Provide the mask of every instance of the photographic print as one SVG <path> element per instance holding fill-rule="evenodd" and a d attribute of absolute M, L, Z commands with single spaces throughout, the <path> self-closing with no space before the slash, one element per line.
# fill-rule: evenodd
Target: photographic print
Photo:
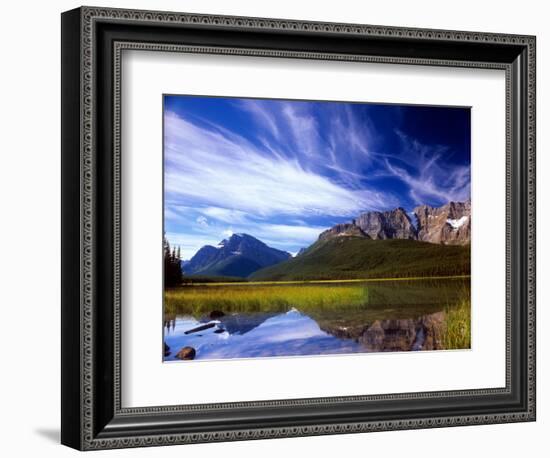
<path fill-rule="evenodd" d="M 469 349 L 471 345 L 470 250 L 472 216 L 470 194 L 471 134 L 470 107 L 459 107 L 178 95 L 163 95 L 164 218 L 163 251 L 164 293 L 164 361 L 189 361 L 230 359 Z"/>

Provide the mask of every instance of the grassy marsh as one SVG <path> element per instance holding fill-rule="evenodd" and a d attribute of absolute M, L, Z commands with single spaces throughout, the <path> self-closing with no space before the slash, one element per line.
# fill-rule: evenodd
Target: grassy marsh
<path fill-rule="evenodd" d="M 217 310 L 232 314 L 263 313 L 281 313 L 295 308 L 316 320 L 321 326 L 330 327 L 336 323 L 349 327 L 361 327 L 378 320 L 413 319 L 436 312 L 445 311 L 445 319 L 442 340 L 444 349 L 470 349 L 471 330 L 470 315 L 471 302 L 468 276 L 442 279 L 412 279 L 393 282 L 385 279 L 379 281 L 267 282 L 228 283 L 224 282 L 188 285 L 166 289 L 165 294 L 165 316 L 170 319 L 178 315 L 187 315 L 199 318 Z"/>
<path fill-rule="evenodd" d="M 339 286 L 310 284 L 290 285 L 235 285 L 197 286 L 168 289 L 165 294 L 165 309 L 167 313 L 181 313 L 197 316 L 215 310 L 221 310 L 234 313 L 242 312 L 281 312 L 286 311 L 294 307 L 305 312 L 312 310 L 358 308 L 368 304 L 369 288 L 363 285 L 337 285 Z"/>

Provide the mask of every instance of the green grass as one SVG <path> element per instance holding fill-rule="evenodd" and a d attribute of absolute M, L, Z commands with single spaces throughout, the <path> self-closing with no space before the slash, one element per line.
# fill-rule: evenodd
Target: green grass
<path fill-rule="evenodd" d="M 305 312 L 311 309 L 322 310 L 327 308 L 334 309 L 356 308 L 368 304 L 369 287 L 361 285 L 345 285 L 341 286 L 311 285 L 236 285 L 202 286 L 184 286 L 180 288 L 168 289 L 165 293 L 165 313 L 180 313 L 194 315 L 200 315 L 215 310 L 221 310 L 225 312 L 279 312 L 286 311 L 293 307 Z"/>
<path fill-rule="evenodd" d="M 197 285 L 188 285 L 167 289 L 165 293 L 165 304 L 167 313 L 198 315 L 208 313 L 213 310 L 221 310 L 227 313 L 260 312 L 284 312 L 293 307 L 305 312 L 333 310 L 343 315 L 350 310 L 368 310 L 374 312 L 385 312 L 392 309 L 399 313 L 406 309 L 415 314 L 431 313 L 442 309 L 444 304 L 454 304 L 461 298 L 469 283 L 469 278 L 443 279 L 403 280 L 396 282 L 387 281 L 307 283 L 268 282 L 264 283 L 216 283 Z"/>
<path fill-rule="evenodd" d="M 255 281 L 283 281 L 342 280 L 386 277 L 390 278 L 409 277 L 428 277 L 466 275 L 470 275 L 470 247 L 443 245 L 407 240 L 373 240 L 357 237 L 339 237 L 327 241 L 317 242 L 304 253 L 297 257 L 255 272 L 248 279 Z"/>
<path fill-rule="evenodd" d="M 443 335 L 443 344 L 445 349 L 467 349 L 471 348 L 471 300 L 469 296 L 461 299 L 457 305 L 447 307 L 445 311 L 446 313 L 446 329 Z"/>

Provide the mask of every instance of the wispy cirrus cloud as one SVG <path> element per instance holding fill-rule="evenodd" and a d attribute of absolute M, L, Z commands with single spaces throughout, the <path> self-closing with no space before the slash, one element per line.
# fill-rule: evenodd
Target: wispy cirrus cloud
<path fill-rule="evenodd" d="M 215 219 L 226 223 L 235 224 L 247 224 L 251 221 L 249 221 L 247 213 L 238 210 L 219 207 L 206 207 L 199 209 L 203 214 Z"/>
<path fill-rule="evenodd" d="M 409 188 L 409 196 L 418 204 L 435 201 L 442 204 L 452 201 L 461 201 L 470 197 L 470 164 L 461 166 L 455 164 L 451 165 L 445 162 L 443 158 L 447 148 L 442 145 L 425 145 L 399 131 L 396 131 L 402 144 L 401 157 L 389 156 L 383 159 L 388 172 L 403 181 Z M 406 166 L 395 165 L 400 162 L 404 163 Z"/>
<path fill-rule="evenodd" d="M 450 200 L 459 200 L 469 196 L 469 150 L 460 161 L 449 161 L 451 146 L 434 142 L 421 142 L 398 128 L 403 118 L 400 108 L 357 104 L 250 99 L 187 98 L 174 96 L 178 103 L 166 103 L 164 130 L 165 158 L 165 223 L 169 236 L 177 237 L 188 258 L 206 242 L 213 245 L 234 232 L 246 232 L 277 248 L 293 252 L 315 241 L 320 232 L 338 222 L 349 220 L 364 211 L 390 209 L 401 205 L 409 210 L 417 203 L 437 204 Z"/>
<path fill-rule="evenodd" d="M 244 110 L 250 113 L 255 121 L 269 131 L 274 138 L 279 139 L 280 137 L 280 132 L 276 116 L 274 115 L 272 111 L 264 109 L 261 100 L 249 99 L 241 99 L 239 102 L 239 106 Z"/>
<path fill-rule="evenodd" d="M 360 211 L 388 206 L 388 196 L 368 189 L 352 190 L 337 184 L 328 177 L 305 169 L 297 160 L 276 158 L 237 135 L 228 136 L 218 131 L 196 125 L 179 117 L 172 112 L 165 115 L 165 189 L 170 200 L 192 201 L 196 205 L 225 208 L 229 205 L 241 212 L 264 216 L 284 214 L 351 216 Z"/>

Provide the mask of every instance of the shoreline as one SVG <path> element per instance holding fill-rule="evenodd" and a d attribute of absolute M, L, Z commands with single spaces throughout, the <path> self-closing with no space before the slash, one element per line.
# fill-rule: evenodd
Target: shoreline
<path fill-rule="evenodd" d="M 172 288 L 188 287 L 191 286 L 233 286 L 237 285 L 242 286 L 272 285 L 299 284 L 319 284 L 342 283 L 353 283 L 376 282 L 403 281 L 439 280 L 467 279 L 471 278 L 471 274 L 464 274 L 466 275 L 442 276 L 420 277 L 405 277 L 383 278 L 346 279 L 326 280 L 316 280 L 294 281 L 290 280 L 284 281 L 253 281 L 249 282 L 245 281 L 241 282 L 207 282 L 185 283 Z"/>

